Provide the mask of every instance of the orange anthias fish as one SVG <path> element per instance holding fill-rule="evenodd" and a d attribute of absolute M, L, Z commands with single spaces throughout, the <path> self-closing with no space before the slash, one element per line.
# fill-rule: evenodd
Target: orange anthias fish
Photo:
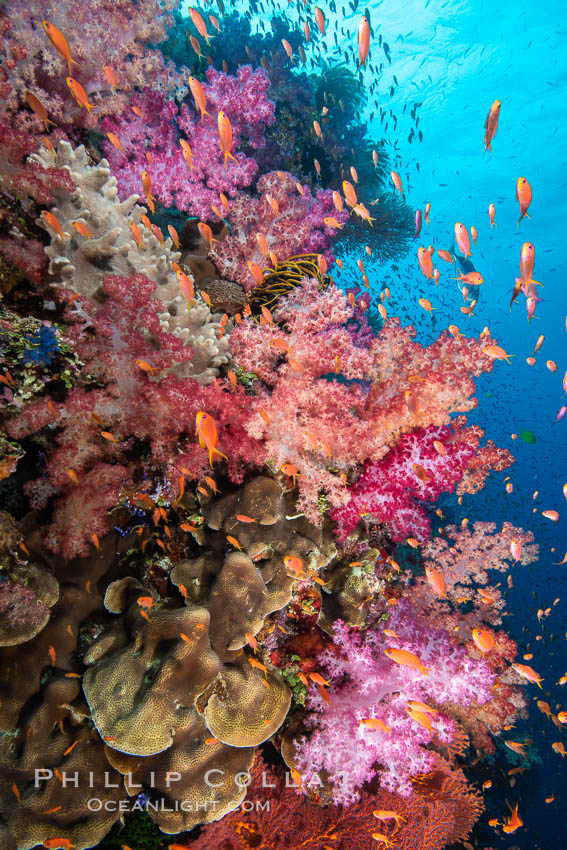
<path fill-rule="evenodd" d="M 168 231 L 176 249 L 179 249 L 179 238 L 178 234 L 176 230 L 172 225 L 168 225 Z"/>
<path fill-rule="evenodd" d="M 438 710 L 433 708 L 427 704 L 419 701 L 409 699 L 406 704 L 409 709 L 413 711 L 418 711 L 423 713 L 432 714 L 439 714 Z"/>
<path fill-rule="evenodd" d="M 473 629 L 472 633 L 473 641 L 480 651 L 487 654 L 495 645 L 495 640 L 491 633 L 483 629 Z"/>
<path fill-rule="evenodd" d="M 114 73 L 112 67 L 107 65 L 103 65 L 103 71 L 107 81 L 113 89 L 113 92 L 116 93 L 116 81 Z"/>
<path fill-rule="evenodd" d="M 232 545 L 236 548 L 242 551 L 242 547 L 238 540 L 234 537 L 230 535 L 227 535 L 226 540 Z"/>
<path fill-rule="evenodd" d="M 252 633 L 248 632 L 245 633 L 245 638 L 248 645 L 256 652 L 258 649 L 258 644 L 256 639 Z"/>
<path fill-rule="evenodd" d="M 79 106 L 86 108 L 89 113 L 95 106 L 88 101 L 88 97 L 83 87 L 79 82 L 68 76 L 66 78 L 66 82 L 72 94 Z"/>
<path fill-rule="evenodd" d="M 405 822 L 406 819 L 396 812 L 392 810 L 385 810 L 379 809 L 373 811 L 373 816 L 382 821 L 395 820 L 396 824 L 399 829 L 400 826 L 400 822 Z"/>
<path fill-rule="evenodd" d="M 430 568 L 426 568 L 426 574 L 427 580 L 431 588 L 437 595 L 439 599 L 446 598 L 446 584 L 444 578 L 437 570 Z"/>
<path fill-rule="evenodd" d="M 49 132 L 48 124 L 55 126 L 55 122 L 51 121 L 47 116 L 47 110 L 43 103 L 31 92 L 25 89 L 24 96 L 29 106 L 43 122 L 45 127 L 45 131 Z"/>
<path fill-rule="evenodd" d="M 328 686 L 330 683 L 330 681 L 325 680 L 319 673 L 315 672 L 309 674 L 309 678 L 314 682 L 321 685 Z"/>
<path fill-rule="evenodd" d="M 248 658 L 248 660 L 252 667 L 262 670 L 266 675 L 268 673 L 267 669 L 264 665 L 253 658 Z"/>
<path fill-rule="evenodd" d="M 342 184 L 343 192 L 347 203 L 351 208 L 357 205 L 358 201 L 355 190 L 353 186 L 350 182 L 345 180 Z M 341 210 L 342 208 L 342 201 L 341 203 Z M 338 209 L 336 202 L 335 205 Z M 335 199 L 335 196 L 332 197 Z"/>
<path fill-rule="evenodd" d="M 192 21 L 195 27 L 201 36 L 205 39 L 207 44 L 210 44 L 210 37 L 207 31 L 205 23 L 202 17 L 198 11 L 190 6 L 189 13 Z"/>
<path fill-rule="evenodd" d="M 237 159 L 232 155 L 231 151 L 233 135 L 232 132 L 232 127 L 229 119 L 222 109 L 218 114 L 218 128 L 221 150 L 224 155 L 225 161 L 225 170 L 227 167 L 227 161 L 229 157 L 238 164 Z"/>
<path fill-rule="evenodd" d="M 119 138 L 115 134 L 111 132 L 106 133 L 108 139 L 115 148 L 121 152 L 123 151 L 123 148 Z"/>
<path fill-rule="evenodd" d="M 193 161 L 193 155 L 190 146 L 186 140 L 182 139 L 180 141 L 180 145 L 182 149 L 182 155 L 185 161 L 189 165 L 191 172 L 194 168 Z"/>
<path fill-rule="evenodd" d="M 296 556 L 285 556 L 283 560 L 284 560 L 284 564 L 287 570 L 289 570 L 297 575 L 303 574 L 304 570 L 304 564 L 302 559 Z"/>
<path fill-rule="evenodd" d="M 520 222 L 523 217 L 530 217 L 527 212 L 532 200 L 532 189 L 527 179 L 523 177 L 519 177 L 516 184 L 516 200 L 518 200 L 520 207 L 520 216 L 517 223 L 517 228 Z"/>
<path fill-rule="evenodd" d="M 282 38 L 281 42 L 284 49 L 290 60 L 292 60 L 293 56 L 293 49 L 291 45 L 288 40 Z"/>
<path fill-rule="evenodd" d="M 429 668 L 425 667 L 417 655 L 409 651 L 392 648 L 388 648 L 383 651 L 389 658 L 396 663 L 402 665 L 418 670 L 424 675 L 428 675 Z"/>
<path fill-rule="evenodd" d="M 391 171 L 391 178 L 393 183 L 395 187 L 398 191 L 401 196 L 402 193 L 402 183 L 400 175 L 396 171 Z"/>
<path fill-rule="evenodd" d="M 79 234 L 88 239 L 90 239 L 90 233 L 84 223 L 80 221 L 72 221 L 71 224 Z"/>
<path fill-rule="evenodd" d="M 511 813 L 511 817 L 504 821 L 502 828 L 503 832 L 508 833 L 513 833 L 519 828 L 523 826 L 523 821 L 520 817 L 518 813 L 519 803 L 513 809 L 507 801 L 508 808 L 509 806 Z"/>
<path fill-rule="evenodd" d="M 521 276 L 522 281 L 528 283 L 532 280 L 535 261 L 535 248 L 533 244 L 529 242 L 526 242 L 522 245 L 520 262 Z"/>
<path fill-rule="evenodd" d="M 189 41 L 191 45 L 199 60 L 200 60 L 202 55 L 199 40 L 192 35 L 189 35 Z"/>
<path fill-rule="evenodd" d="M 504 741 L 504 744 L 511 750 L 517 754 L 522 755 L 520 756 L 525 757 L 525 744 L 520 742 L 510 741 Z"/>
<path fill-rule="evenodd" d="M 485 129 L 484 144 L 485 142 L 485 150 L 490 149 L 492 156 L 492 151 L 491 144 L 492 140 L 496 134 L 498 127 L 498 123 L 501 104 L 500 100 L 495 100 L 491 106 L 484 125 Z"/>
<path fill-rule="evenodd" d="M 65 37 L 54 24 L 44 19 L 42 23 L 45 32 L 47 36 L 61 56 L 68 64 L 69 76 L 71 73 L 71 64 L 80 64 L 71 57 L 69 45 Z"/>
<path fill-rule="evenodd" d="M 47 210 L 43 210 L 41 213 L 41 217 L 46 225 L 59 236 L 61 240 L 64 240 L 64 237 L 69 235 L 64 232 L 60 223 L 56 216 Z"/>
<path fill-rule="evenodd" d="M 366 60 L 369 52 L 370 32 L 369 20 L 363 15 L 359 23 L 358 32 L 358 46 L 359 60 L 358 69 L 361 65 L 365 67 Z"/>
<path fill-rule="evenodd" d="M 196 418 L 196 435 L 198 435 L 201 447 L 207 447 L 209 454 L 209 462 L 212 469 L 213 463 L 214 456 L 228 460 L 227 456 L 223 454 L 216 448 L 218 444 L 218 435 L 215 423 L 212 417 L 204 411 L 198 411 Z"/>
<path fill-rule="evenodd" d="M 139 250 L 142 244 L 143 240 L 141 232 L 138 226 L 134 222 L 130 222 L 129 225 L 133 236 Z"/>
<path fill-rule="evenodd" d="M 429 731 L 432 732 L 432 726 L 430 717 L 427 713 L 412 709 L 410 707 L 406 707 L 406 710 L 410 718 Z"/>
<path fill-rule="evenodd" d="M 322 11 L 319 7 L 315 7 L 314 12 L 317 25 L 321 34 L 321 35 L 325 35 L 325 20 L 324 15 Z"/>
<path fill-rule="evenodd" d="M 360 721 L 359 725 L 374 730 L 379 729 L 389 734 L 391 730 L 383 721 L 378 718 L 368 718 Z"/>
<path fill-rule="evenodd" d="M 530 666 L 517 663 L 511 665 L 514 670 L 523 678 L 532 683 L 537 684 L 541 689 L 541 683 L 544 679 L 534 670 Z"/>
<path fill-rule="evenodd" d="M 283 474 L 293 479 L 293 486 L 296 487 L 296 478 L 299 474 L 297 467 L 294 464 L 284 463 L 280 468 Z"/>
<path fill-rule="evenodd" d="M 460 273 L 460 277 L 452 278 L 467 285 L 481 286 L 484 281 L 484 279 L 480 273 L 476 271 L 472 271 L 465 274 Z"/>
<path fill-rule="evenodd" d="M 484 350 L 482 352 L 492 359 L 501 360 L 505 360 L 509 363 L 511 363 L 510 359 L 509 359 L 511 355 L 507 354 L 503 348 L 497 345 L 490 345 L 482 349 Z"/>
<path fill-rule="evenodd" d="M 418 250 L 418 262 L 421 270 L 426 279 L 430 279 L 433 278 L 433 264 L 431 255 L 425 247 L 420 247 Z"/>
<path fill-rule="evenodd" d="M 473 254 L 470 249 L 470 240 L 468 232 L 465 226 L 461 222 L 457 222 L 454 229 L 456 241 L 461 251 L 466 259 Z"/>
<path fill-rule="evenodd" d="M 213 237 L 211 227 L 207 224 L 199 221 L 198 225 L 198 229 L 202 239 L 208 242 L 211 248 L 213 242 L 218 241 Z"/>
<path fill-rule="evenodd" d="M 199 110 L 201 114 L 201 122 L 202 122 L 205 114 L 211 116 L 206 110 L 206 96 L 201 84 L 194 76 L 190 76 L 188 82 L 195 104 L 195 108 Z"/>
<path fill-rule="evenodd" d="M 42 846 L 51 850 L 71 850 L 76 846 L 71 843 L 70 839 L 59 837 L 61 838 L 52 838 L 44 840 Z"/>

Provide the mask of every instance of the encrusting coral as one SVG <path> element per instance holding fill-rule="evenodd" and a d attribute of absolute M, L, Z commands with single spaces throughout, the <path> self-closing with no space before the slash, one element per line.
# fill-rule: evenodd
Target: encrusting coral
<path fill-rule="evenodd" d="M 126 791 L 134 795 L 142 786 L 151 795 L 163 794 L 169 801 L 193 800 L 193 808 L 150 812 L 162 830 L 173 834 L 219 818 L 244 797 L 245 789 L 234 787 L 234 775 L 250 767 L 255 747 L 278 731 L 290 710 L 291 693 L 276 668 L 258 670 L 264 666 L 248 651 L 246 634 L 260 632 L 268 615 L 284 606 L 292 597 L 293 576 L 287 576 L 283 558 L 287 552 L 306 559 L 315 570 L 326 563 L 335 551 L 334 543 L 302 518 L 286 518 L 293 509 L 293 498 L 284 494 L 278 481 L 260 475 L 232 494 L 208 503 L 200 556 L 211 563 L 208 582 L 200 587 L 198 605 L 191 601 L 182 580 L 188 581 L 194 564 L 181 560 L 170 575 L 186 604 L 176 607 L 130 575 L 107 583 L 104 573 L 112 574 L 115 544 L 110 536 L 105 539 L 105 550 L 73 566 L 78 577 L 90 569 L 93 578 L 75 590 L 75 614 L 84 623 L 89 613 L 102 608 L 102 586 L 107 613 L 94 629 L 82 631 L 80 665 L 87 668 L 82 677 L 86 705 L 83 709 L 75 704 L 78 674 L 68 681 L 75 686 L 74 696 L 64 700 L 76 713 L 91 742 L 96 728 L 100 747 L 113 768 L 123 775 Z M 77 668 L 78 655 L 72 649 L 75 626 L 64 629 L 66 650 L 61 643 L 61 622 L 56 616 L 45 630 L 54 644 L 57 677 L 66 666 Z M 243 551 L 227 552 L 226 529 L 240 534 Z M 211 787 L 202 784 L 206 770 L 222 771 L 223 780 Z M 59 821 L 63 835 L 82 841 L 72 826 Z M 255 512 L 258 523 L 241 523 L 239 511 Z M 61 581 L 68 570 L 55 558 L 51 566 Z M 26 662 L 31 668 L 39 662 L 30 641 Z M 67 604 L 73 591 L 62 581 Z M 30 676 L 30 694 L 40 685 Z M 180 775 L 179 781 L 165 780 L 168 775 Z M 112 820 L 99 825 L 107 831 Z M 155 787 L 151 776 L 161 777 Z"/>
<path fill-rule="evenodd" d="M 23 536 L 10 514 L 0 510 L 0 646 L 12 646 L 24 643 L 36 636 L 46 625 L 50 618 L 50 609 L 57 602 L 59 594 L 58 582 L 46 569 L 26 558 L 24 550 L 18 547 Z"/>

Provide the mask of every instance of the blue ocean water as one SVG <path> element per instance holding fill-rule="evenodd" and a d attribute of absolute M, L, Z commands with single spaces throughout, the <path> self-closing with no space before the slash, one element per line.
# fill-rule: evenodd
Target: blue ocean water
<path fill-rule="evenodd" d="M 389 151 L 398 142 L 399 166 L 407 200 L 415 209 L 431 202 L 431 222 L 396 269 L 376 265 L 369 280 L 387 281 L 393 297 L 418 329 L 418 339 L 426 340 L 453 321 L 466 333 L 478 333 L 487 325 L 507 352 L 516 355 L 510 364 L 497 362 L 492 373 L 478 381 L 479 407 L 468 419 L 481 425 L 492 440 L 512 451 L 517 462 L 507 471 L 493 475 L 484 490 L 456 507 L 454 497 L 444 500 L 448 517 L 510 522 L 533 531 L 540 546 L 539 563 L 514 572 L 514 590 L 509 590 L 507 627 L 522 649 L 534 653 L 533 665 L 545 678 L 543 693 L 533 693 L 529 721 L 515 731 L 515 738 L 532 737 L 540 761 L 505 794 L 506 784 L 494 788 L 495 797 L 475 832 L 481 845 L 551 850 L 564 845 L 559 836 L 567 825 L 565 765 L 550 745 L 562 735 L 536 708 L 534 699 L 541 698 L 565 708 L 567 697 L 557 681 L 566 672 L 567 566 L 554 566 L 567 552 L 567 507 L 562 489 L 567 480 L 567 419 L 553 426 L 559 408 L 567 402 L 561 386 L 567 366 L 567 294 L 562 230 L 566 211 L 566 177 L 567 127 L 561 105 L 566 95 L 567 57 L 562 47 L 564 25 L 558 20 L 557 5 L 550 2 L 521 4 L 476 2 L 385 2 L 370 6 L 372 24 L 391 48 L 392 65 L 386 63 L 378 85 L 379 100 L 400 117 L 404 104 L 418 103 L 423 142 L 408 145 L 409 107 L 399 121 L 397 134 L 386 137 Z M 445 264 L 438 288 L 423 279 L 416 262 L 417 247 L 423 243 L 450 248 L 456 220 L 477 227 L 479 237 L 471 258 L 484 277 L 474 318 L 459 315 L 462 298 Z M 523 241 L 532 241 L 536 250 L 535 278 L 544 284 L 534 320 L 528 323 L 523 304 L 508 308 Z M 526 826 L 500 845 L 487 824 L 489 817 L 503 816 L 505 798 L 518 803 Z M 502 100 L 498 133 L 493 142 L 493 156 L 483 153 L 483 123 L 493 100 Z M 530 217 L 515 227 L 519 213 L 514 187 L 519 176 L 526 176 L 534 189 Z M 423 295 L 438 307 L 429 335 L 423 331 L 428 322 L 416 300 Z M 542 628 L 538 623 L 536 610 L 550 606 L 557 597 L 561 598 Z M 526 363 L 540 334 L 546 335 L 535 366 Z M 537 436 L 534 445 L 510 438 L 527 428 Z M 541 516 L 541 510 L 556 509 L 561 517 L 557 524 Z M 495 203 L 497 228 L 491 229 L 487 210 L 490 202 Z M 344 28 L 354 32 L 358 13 L 345 18 Z M 504 479 L 509 475 L 514 484 L 514 493 L 506 494 Z M 558 364 L 554 374 L 545 366 L 548 359 Z M 395 75 L 398 81 L 393 98 L 388 96 Z M 381 128 L 376 120 L 372 128 L 378 136 Z"/>
<path fill-rule="evenodd" d="M 564 225 L 567 209 L 567 125 L 563 106 L 567 95 L 567 55 L 562 47 L 566 28 L 555 2 L 530 0 L 526 3 L 446 0 L 383 0 L 364 9 L 356 3 L 338 3 L 335 11 L 321 4 L 327 23 L 325 58 L 342 60 L 345 49 L 355 63 L 360 13 L 369 13 L 373 34 L 369 58 L 373 65 L 384 64 L 380 74 L 367 67 L 359 72 L 366 88 L 378 83 L 362 115 L 374 140 L 384 139 L 393 168 L 401 174 L 405 199 L 415 210 L 431 203 L 431 221 L 403 258 L 384 264 L 364 258 L 374 298 L 387 285 L 393 294 L 387 310 L 418 328 L 418 340 L 428 342 L 451 323 L 457 323 L 464 334 L 478 335 L 486 325 L 512 358 L 511 364 L 496 361 L 493 372 L 477 381 L 478 407 L 468 418 L 483 427 L 488 438 L 512 451 L 517 461 L 508 471 L 493 474 L 483 491 L 458 505 L 455 496 L 441 500 L 448 521 L 508 521 L 533 532 L 541 550 L 538 564 L 514 570 L 514 587 L 508 591 L 506 628 L 518 642 L 521 653 L 533 652 L 533 665 L 545 678 L 543 692 L 530 685 L 530 718 L 514 729 L 515 740 L 533 739 L 531 769 L 511 779 L 499 765 L 492 795 L 486 794 L 487 811 L 475 830 L 474 846 L 551 850 L 564 846 L 563 832 L 567 826 L 567 775 L 562 758 L 550 748 L 562 735 L 536 707 L 535 699 L 547 700 L 554 711 L 567 707 L 567 692 L 555 683 L 566 673 L 567 565 L 557 566 L 567 551 L 567 506 L 562 488 L 567 481 L 567 418 L 553 425 L 559 408 L 567 402 L 561 383 L 567 368 L 567 292 L 564 256 Z M 439 262 L 441 278 L 437 287 L 422 276 L 416 260 L 419 245 L 451 248 L 456 220 L 476 227 L 479 236 L 471 259 L 484 278 L 473 318 L 460 314 L 463 301 L 451 267 Z M 524 303 L 508 308 L 515 277 L 519 276 L 521 245 L 532 241 L 536 251 L 534 278 L 544 284 L 535 317 L 528 323 Z M 507 815 L 506 800 L 519 804 L 525 827 L 502 842 L 487 820 Z M 484 121 L 493 100 L 503 103 L 492 155 L 483 152 Z M 534 193 L 529 218 L 517 223 L 516 179 L 522 175 L 530 181 Z M 337 276 L 338 285 L 351 286 L 358 277 L 355 254 L 342 256 L 345 270 Z M 268 5 L 268 15 L 282 11 L 301 28 L 304 15 L 302 6 Z M 546 336 L 533 367 L 526 363 L 541 333 Z M 431 319 L 418 304 L 419 297 L 427 297 L 436 309 Z M 560 598 L 547 619 L 540 625 L 536 613 Z M 495 203 L 497 227 L 490 228 L 488 204 Z M 544 509 L 560 512 L 557 524 L 542 516 Z M 255 17 L 256 31 L 266 28 L 266 14 Z M 531 430 L 536 442 L 510 437 Z M 378 42 L 380 34 L 389 47 L 391 65 Z M 509 476 L 515 488 L 509 495 L 504 487 Z M 545 365 L 549 359 L 558 365 L 554 374 Z M 417 103 L 418 129 L 410 114 Z M 379 107 L 388 112 L 381 123 Z"/>

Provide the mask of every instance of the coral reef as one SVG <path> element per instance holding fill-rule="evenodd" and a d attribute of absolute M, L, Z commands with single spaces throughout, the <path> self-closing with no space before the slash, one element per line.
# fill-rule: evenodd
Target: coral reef
<path fill-rule="evenodd" d="M 350 632 L 343 622 L 335 621 L 333 639 L 341 654 L 326 652 L 318 659 L 331 682 L 328 706 L 318 693 L 309 695 L 307 705 L 311 712 L 305 722 L 308 736 L 296 737 L 293 765 L 304 777 L 306 786 L 322 775 L 330 786 L 333 802 L 347 804 L 357 800 L 360 786 L 375 775 L 374 764 L 380 764 L 380 787 L 407 797 L 412 793 L 411 777 L 429 772 L 434 764 L 434 753 L 428 746 L 433 741 L 448 747 L 459 735 L 450 715 L 451 705 L 470 705 L 473 700 L 481 704 L 489 701 L 494 677 L 484 662 L 471 659 L 466 650 L 454 644 L 446 632 L 435 630 L 415 619 L 406 605 L 400 602 L 391 613 L 387 625 L 398 637 L 392 641 L 376 626 L 363 632 Z M 427 672 L 391 662 L 384 649 L 392 647 L 417 656 Z M 433 705 L 436 712 L 421 722 L 407 713 L 407 700 L 418 700 Z M 372 728 L 372 719 L 379 720 L 380 728 Z M 449 707 L 448 715 L 442 710 L 446 703 Z"/>
<path fill-rule="evenodd" d="M 384 833 L 393 850 L 414 850 L 418 847 L 428 850 L 442 850 L 450 843 L 466 840 L 483 807 L 479 795 L 468 787 L 462 771 L 450 769 L 439 759 L 430 775 L 415 783 L 415 794 L 408 799 L 384 790 L 371 794 L 363 793 L 359 801 L 349 806 L 320 806 L 308 801 L 304 795 L 298 793 L 291 777 L 268 767 L 258 756 L 249 772 L 249 794 L 251 800 L 262 805 L 261 815 L 252 809 L 233 812 L 221 821 L 205 828 L 194 844 L 195 850 L 206 850 L 213 845 L 220 850 L 252 850 L 257 847 L 273 850 L 280 847 L 297 847 L 302 845 L 318 850 L 324 850 L 331 846 L 337 850 L 370 850 L 377 845 L 372 833 Z M 380 810 L 397 812 L 401 819 L 392 824 L 379 822 L 372 812 Z"/>
<path fill-rule="evenodd" d="M 413 210 L 384 186 L 395 144 L 370 138 L 359 114 L 368 104 L 362 76 L 347 64 L 322 60 L 320 10 L 306 11 L 302 34 L 283 14 L 255 34 L 248 16 L 192 7 L 187 18 L 168 0 L 100 0 L 95 4 L 44 1 L 40 13 L 17 2 L 0 12 L 0 396 L 4 415 L 0 438 L 0 746 L 1 845 L 13 850 L 47 847 L 213 847 L 225 850 L 286 847 L 435 850 L 466 840 L 483 807 L 463 772 L 495 752 L 527 706 L 517 667 L 518 646 L 503 629 L 505 586 L 492 574 L 533 563 L 538 553 L 532 534 L 510 524 L 463 521 L 432 529 L 439 498 L 478 493 L 492 472 L 506 470 L 514 458 L 464 417 L 477 406 L 476 380 L 493 369 L 495 341 L 486 327 L 478 338 L 445 330 L 418 344 L 416 328 L 404 326 L 357 262 L 363 282 L 341 291 L 336 280 L 352 281 L 337 251 L 389 260 L 404 252 L 415 229 Z"/>
<path fill-rule="evenodd" d="M 166 63 L 160 51 L 149 47 L 163 41 L 172 22 L 169 11 L 175 5 L 169 1 L 161 4 L 153 0 L 142 0 L 134 5 L 128 0 L 103 0 L 94 13 L 76 0 L 67 0 L 63 5 L 47 0 L 38 9 L 16 2 L 3 12 L 0 22 L 3 62 L 0 77 L 2 100 L 21 123 L 34 123 L 39 129 L 43 124 L 23 106 L 28 103 L 24 92 L 31 91 L 45 107 L 50 121 L 70 128 L 80 126 L 94 128 L 102 116 L 119 112 L 127 107 L 129 95 L 142 84 L 182 96 L 188 92 L 182 69 L 178 70 L 172 62 Z M 73 72 L 93 105 L 93 111 L 86 111 L 75 102 L 65 83 L 67 73 L 71 74 L 71 68 L 49 40 L 41 25 L 44 18 L 66 33 L 73 63 Z M 104 66 L 111 68 L 116 85 L 111 83 L 104 71 Z"/>

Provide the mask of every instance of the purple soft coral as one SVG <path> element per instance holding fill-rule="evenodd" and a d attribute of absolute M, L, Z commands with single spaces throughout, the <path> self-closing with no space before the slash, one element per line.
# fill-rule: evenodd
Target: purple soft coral
<path fill-rule="evenodd" d="M 233 134 L 232 152 L 245 142 L 252 148 L 262 147 L 264 127 L 274 122 L 274 104 L 265 97 L 270 78 L 260 69 L 253 71 L 250 65 L 238 68 L 237 77 L 232 77 L 210 68 L 207 74 L 208 84 L 203 84 L 209 114 L 201 121 L 195 110 L 184 104 L 179 112 L 175 102 L 166 100 L 161 92 L 147 90 L 132 102 L 143 114 L 143 120 L 134 118 L 130 112 L 124 113 L 117 119 L 106 118 L 102 127 L 119 138 L 122 152 L 108 141 L 103 147 L 113 171 L 117 175 L 120 197 L 125 198 L 134 193 L 143 193 L 141 171 L 146 170 L 151 177 L 153 193 L 163 206 L 189 211 L 205 220 L 217 217 L 211 207 L 220 206 L 219 193 L 234 195 L 239 189 L 250 185 L 258 169 L 255 160 L 240 151 L 225 169 L 219 142 L 216 115 L 222 108 L 231 120 Z M 188 143 L 193 155 L 187 162 L 179 142 L 182 137 Z"/>
<path fill-rule="evenodd" d="M 381 787 L 408 797 L 412 791 L 410 776 L 430 771 L 436 754 L 425 747 L 433 742 L 447 746 L 453 741 L 457 728 L 450 716 L 451 704 L 467 706 L 474 702 L 483 704 L 489 701 L 494 678 L 485 662 L 471 658 L 465 649 L 454 644 L 446 631 L 433 628 L 413 616 L 410 606 L 402 601 L 393 612 L 386 626 L 399 637 L 386 636 L 383 629 L 351 632 L 343 621 L 336 621 L 333 640 L 343 654 L 327 652 L 319 656 L 322 666 L 332 680 L 329 705 L 325 704 L 317 692 L 310 694 L 306 707 L 312 712 L 305 721 L 311 734 L 296 742 L 296 765 L 307 788 L 319 783 L 316 774 L 325 770 L 333 787 L 334 803 L 351 803 L 358 799 L 360 787 L 379 772 Z M 389 647 L 406 650 L 417 655 L 429 670 L 426 675 L 412 668 L 394 663 L 383 651 Z M 429 716 L 431 730 L 410 717 L 407 710 L 407 700 L 423 701 L 439 710 Z M 370 719 L 382 720 L 388 731 L 361 722 Z"/>

